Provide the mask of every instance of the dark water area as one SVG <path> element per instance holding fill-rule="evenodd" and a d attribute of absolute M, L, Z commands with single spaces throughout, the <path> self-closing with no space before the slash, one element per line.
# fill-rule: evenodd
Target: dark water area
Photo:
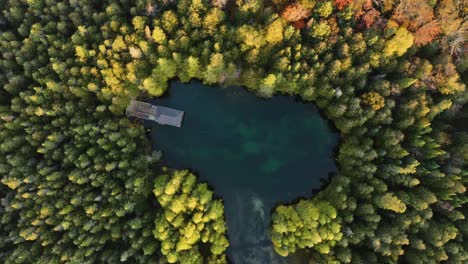
<path fill-rule="evenodd" d="M 155 123 L 151 125 L 151 137 L 153 144 L 153 149 L 163 151 L 163 164 L 173 168 L 188 168 L 195 172 L 201 181 L 206 181 L 214 190 L 216 195 L 223 199 L 230 243 L 228 255 L 232 262 L 238 264 L 289 263 L 288 258 L 283 258 L 274 253 L 269 238 L 270 211 L 279 202 L 290 202 L 299 197 L 311 197 L 313 189 L 320 188 L 321 182 L 328 177 L 329 173 L 337 170 L 333 159 L 333 149 L 337 143 L 338 135 L 332 132 L 327 123 L 312 104 L 300 103 L 287 96 L 276 96 L 270 99 L 261 99 L 240 87 L 210 87 L 194 81 L 187 84 L 173 81 L 169 90 L 163 97 L 149 101 L 154 104 L 174 108 L 185 112 L 182 128 L 158 125 Z"/>

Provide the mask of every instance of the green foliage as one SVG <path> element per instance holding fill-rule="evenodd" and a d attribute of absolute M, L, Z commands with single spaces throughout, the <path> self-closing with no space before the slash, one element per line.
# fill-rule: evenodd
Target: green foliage
<path fill-rule="evenodd" d="M 379 207 L 399 213 L 401 213 L 405 212 L 406 208 L 405 204 L 394 195 L 391 193 L 386 193 L 386 194 L 378 198 L 377 203 Z"/>
<path fill-rule="evenodd" d="M 312 36 L 314 38 L 323 39 L 329 36 L 331 32 L 331 28 L 326 21 L 321 21 L 323 22 L 313 24 L 311 29 L 310 32 L 310 36 Z"/>
<path fill-rule="evenodd" d="M 386 42 L 385 47 L 383 51 L 384 56 L 388 56 L 387 57 L 395 55 L 397 56 L 401 56 L 413 45 L 414 37 L 406 28 L 402 27 L 396 31 L 395 35 Z"/>
<path fill-rule="evenodd" d="M 158 65 L 153 70 L 150 76 L 143 81 L 143 87 L 149 94 L 154 96 L 158 96 L 162 95 L 167 88 L 167 81 L 175 76 L 177 68 L 176 64 L 173 60 L 162 58 L 158 60 Z"/>
<path fill-rule="evenodd" d="M 308 9 L 313 9 L 315 6 L 317 2 L 316 0 L 302 0 L 298 1 L 301 5 Z"/>
<path fill-rule="evenodd" d="M 263 32 L 258 30 L 251 26 L 247 25 L 243 25 L 237 29 L 238 31 L 238 35 L 240 39 L 242 44 L 244 44 L 246 47 L 242 49 L 248 49 L 253 47 L 258 48 L 259 48 L 265 44 L 265 40 Z"/>
<path fill-rule="evenodd" d="M 221 201 L 212 199 L 213 194 L 207 187 L 206 183 L 201 184 L 196 182 L 196 177 L 186 170 L 180 171 L 169 171 L 164 168 L 164 174 L 155 179 L 153 192 L 161 206 L 163 210 L 157 217 L 155 221 L 155 228 L 153 232 L 155 238 L 161 241 L 161 253 L 166 256 L 169 263 L 203 263 L 203 258 L 199 251 L 199 245 L 204 244 L 209 245 L 211 254 L 210 258 L 214 257 L 220 259 L 224 259 L 223 254 L 229 244 L 225 235 L 226 229 L 224 221 L 224 207 Z"/>
<path fill-rule="evenodd" d="M 214 83 L 220 80 L 222 74 L 224 73 L 225 69 L 224 57 L 221 53 L 216 53 L 211 56 L 210 64 L 208 65 L 207 66 L 204 77 L 206 82 L 209 83 Z"/>
<path fill-rule="evenodd" d="M 313 248 L 323 254 L 328 254 L 331 246 L 335 245 L 342 237 L 340 222 L 336 219 L 337 215 L 335 208 L 327 202 L 321 201 L 306 201 L 302 200 L 293 206 L 287 206 L 281 205 L 276 208 L 272 218 L 272 241 L 276 252 L 282 256 L 286 256 L 296 251 L 296 249 Z"/>
<path fill-rule="evenodd" d="M 401 89 L 407 88 L 414 84 L 417 80 L 418 79 L 410 78 L 404 78 L 400 80 L 399 83 Z"/>
<path fill-rule="evenodd" d="M 326 1 L 324 2 L 320 2 L 316 8 L 316 11 L 319 16 L 323 18 L 327 18 L 332 14 L 333 10 L 333 3 L 330 1 Z"/>
<path fill-rule="evenodd" d="M 162 29 L 160 27 L 156 26 L 153 30 L 151 35 L 154 41 L 159 44 L 165 44 L 166 42 L 166 35 Z"/>
<path fill-rule="evenodd" d="M 265 40 L 270 43 L 273 44 L 280 42 L 283 40 L 283 21 L 280 19 L 278 19 L 274 21 L 269 25 L 267 26 L 266 31 Z"/>
<path fill-rule="evenodd" d="M 301 248 L 313 263 L 467 263 L 466 227 L 467 135 L 459 128 L 468 122 L 453 117 L 466 115 L 466 93 L 463 42 L 463 10 L 453 0 L 435 1 L 400 1 L 398 5 L 411 5 L 411 9 L 397 8 L 393 1 L 378 1 L 369 6 L 369 1 L 334 0 L 335 11 L 330 9 L 330 1 L 298 1 L 314 19 L 287 26 L 279 16 L 287 2 L 281 1 L 236 0 L 222 10 L 207 1 L 180 1 L 158 5 L 145 1 L 29 1 L 0 1 L 2 16 L 0 26 L 0 160 L 0 263 L 161 263 L 166 262 L 197 263 L 225 263 L 224 252 L 227 246 L 222 204 L 204 184 L 199 184 L 191 173 L 169 171 L 155 178 L 154 167 L 160 167 L 141 126 L 122 116 L 129 100 L 141 92 L 158 97 L 166 91 L 168 79 L 179 78 L 185 82 L 197 77 L 204 82 L 243 85 L 265 97 L 278 93 L 296 95 L 317 105 L 342 134 L 337 157 L 340 171 L 315 198 L 286 206 L 278 206 L 273 215 L 272 238 L 277 252 L 284 256 Z M 427 28 L 426 18 L 439 22 L 443 34 L 424 47 L 412 46 L 419 28 Z M 378 9 L 382 13 L 368 29 L 362 25 L 367 13 Z M 199 245 L 210 247 L 210 256 L 201 256 Z M 421 7 L 416 18 L 413 7 Z"/>

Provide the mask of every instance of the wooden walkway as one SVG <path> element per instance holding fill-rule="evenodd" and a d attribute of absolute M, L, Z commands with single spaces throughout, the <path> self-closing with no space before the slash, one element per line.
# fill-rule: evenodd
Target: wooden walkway
<path fill-rule="evenodd" d="M 174 109 L 161 106 L 152 105 L 148 103 L 135 100 L 132 99 L 129 105 L 126 110 L 126 115 L 129 116 L 136 117 L 141 119 L 154 121 L 160 124 L 173 126 L 181 128 L 184 114 L 184 111 Z"/>

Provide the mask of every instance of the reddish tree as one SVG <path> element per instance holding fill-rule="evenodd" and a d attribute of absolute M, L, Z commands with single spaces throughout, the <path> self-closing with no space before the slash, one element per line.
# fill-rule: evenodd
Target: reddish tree
<path fill-rule="evenodd" d="M 294 28 L 299 30 L 303 29 L 306 25 L 306 24 L 303 18 L 302 20 L 300 20 L 293 22 L 293 26 Z"/>
<path fill-rule="evenodd" d="M 423 46 L 431 42 L 441 33 L 441 29 L 437 21 L 434 20 L 429 23 L 423 26 L 417 30 L 414 36 L 414 41 L 417 46 Z"/>
<path fill-rule="evenodd" d="M 361 25 L 366 28 L 368 28 L 372 26 L 376 20 L 380 15 L 380 12 L 373 8 L 372 8 L 363 15 L 361 17 Z"/>
<path fill-rule="evenodd" d="M 398 22 L 402 26 L 406 27 L 409 31 L 414 32 L 419 28 L 433 20 L 434 16 L 433 8 L 429 5 L 428 1 L 424 0 L 402 0 L 395 9 L 392 16 L 392 20 Z"/>
<path fill-rule="evenodd" d="M 347 6 L 353 2 L 353 0 L 335 0 L 335 6 L 339 9 L 337 10 L 342 10 Z"/>

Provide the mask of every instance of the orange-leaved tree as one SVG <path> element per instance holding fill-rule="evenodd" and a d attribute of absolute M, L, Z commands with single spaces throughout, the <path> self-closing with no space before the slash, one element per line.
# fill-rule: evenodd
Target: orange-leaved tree
<path fill-rule="evenodd" d="M 342 10 L 347 6 L 353 2 L 353 0 L 335 0 L 335 6 L 339 9 L 337 10 Z"/>
<path fill-rule="evenodd" d="M 310 14 L 310 11 L 304 8 L 301 4 L 297 3 L 293 3 L 293 4 L 288 5 L 284 10 L 281 15 L 286 21 L 290 22 L 294 22 L 308 18 Z"/>
<path fill-rule="evenodd" d="M 418 29 L 415 33 L 414 37 L 414 41 L 415 45 L 419 46 L 423 46 L 431 42 L 441 33 L 441 29 L 438 22 L 435 19 L 427 24 Z"/>

